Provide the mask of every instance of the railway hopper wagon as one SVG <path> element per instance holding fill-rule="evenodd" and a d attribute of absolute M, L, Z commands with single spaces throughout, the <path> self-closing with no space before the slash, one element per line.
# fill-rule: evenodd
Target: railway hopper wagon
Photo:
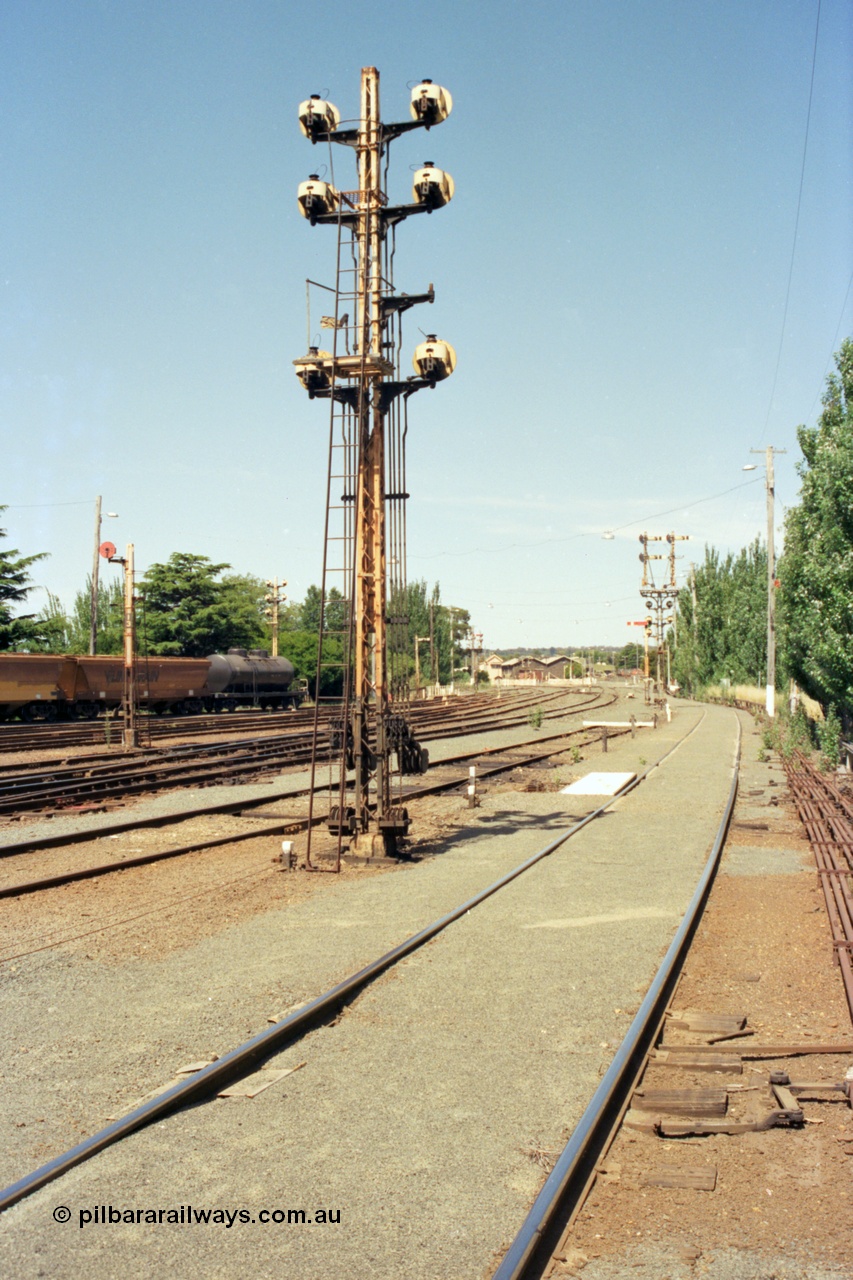
<path fill-rule="evenodd" d="M 20 713 L 22 719 L 31 721 L 56 719 L 61 710 L 74 702 L 78 672 L 75 658 L 63 655 L 52 655 L 7 653 L 0 655 L 0 718 L 8 718 Z"/>
<path fill-rule="evenodd" d="M 138 705 L 156 712 L 173 712 L 187 714 L 204 711 L 203 695 L 211 662 L 206 658 L 172 658 L 148 657 L 137 660 L 135 674 Z M 76 659 L 79 671 L 75 706 L 68 711 L 76 718 L 93 718 L 102 707 L 114 709 L 122 704 L 125 673 L 123 658 L 115 656 L 82 656 Z"/>

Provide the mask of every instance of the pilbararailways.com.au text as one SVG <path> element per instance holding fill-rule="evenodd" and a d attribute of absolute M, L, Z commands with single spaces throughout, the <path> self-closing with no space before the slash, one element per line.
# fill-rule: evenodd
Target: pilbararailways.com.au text
<path fill-rule="evenodd" d="M 78 1209 L 78 1228 L 124 1224 L 217 1225 L 229 1229 L 235 1225 L 278 1225 L 341 1224 L 341 1209 L 262 1209 L 197 1208 L 189 1204 L 171 1208 L 134 1208 L 109 1205 Z M 60 1215 L 56 1221 L 69 1220 Z"/>

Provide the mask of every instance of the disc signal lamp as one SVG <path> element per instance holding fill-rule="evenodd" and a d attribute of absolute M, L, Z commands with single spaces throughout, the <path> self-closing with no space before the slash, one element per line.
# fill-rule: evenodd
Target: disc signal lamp
<path fill-rule="evenodd" d="M 432 161 L 425 161 L 423 167 L 416 171 L 413 186 L 413 197 L 416 203 L 423 204 L 430 210 L 443 207 L 453 198 L 455 187 L 452 177 L 447 173 L 434 165 Z"/>
<path fill-rule="evenodd" d="M 100 556 L 108 560 L 112 559 L 116 554 L 116 546 L 112 542 L 106 541 L 99 545 L 99 552 Z"/>
<path fill-rule="evenodd" d="M 335 213 L 340 205 L 340 197 L 338 191 L 332 186 L 319 178 L 318 174 L 311 174 L 308 180 L 299 184 L 297 195 L 298 207 L 303 216 L 309 220 L 313 227 L 319 216 Z"/>
<path fill-rule="evenodd" d="M 456 352 L 450 344 L 437 338 L 436 335 L 428 335 L 426 341 L 416 347 L 413 359 L 413 366 L 418 374 L 433 383 L 443 380 L 451 375 L 456 365 Z"/>
<path fill-rule="evenodd" d="M 425 125 L 427 129 L 446 120 L 452 110 L 452 97 L 449 91 L 434 83 L 429 79 L 425 79 L 412 89 L 410 111 L 412 118 Z"/>
<path fill-rule="evenodd" d="M 295 372 L 302 384 L 309 393 L 309 398 L 313 398 L 319 392 L 327 391 L 331 384 L 329 374 L 325 366 L 325 361 L 332 362 L 332 353 L 315 347 L 310 347 L 308 355 L 293 362 Z"/>
<path fill-rule="evenodd" d="M 311 96 L 300 104 L 298 112 L 299 125 L 302 133 L 314 143 L 320 138 L 335 131 L 340 123 L 340 113 L 334 105 L 315 94 Z"/>

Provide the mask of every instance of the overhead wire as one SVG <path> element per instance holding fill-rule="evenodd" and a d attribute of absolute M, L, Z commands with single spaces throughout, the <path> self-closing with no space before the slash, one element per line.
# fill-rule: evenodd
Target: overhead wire
<path fill-rule="evenodd" d="M 802 202 L 812 106 L 821 6 L 821 0 L 817 0 L 817 8 L 812 56 L 809 92 L 796 213 L 780 336 L 773 379 L 761 441 L 762 443 L 767 432 L 780 369 L 791 290 Z"/>
<path fill-rule="evenodd" d="M 429 554 L 413 557 L 420 559 L 430 559 L 448 556 L 463 556 L 477 554 L 501 553 L 513 549 L 534 549 L 545 545 L 560 544 L 590 537 L 601 538 L 602 534 L 598 531 L 588 530 L 574 534 L 532 542 L 517 542 L 494 547 L 472 547 L 458 550 L 434 551 Z M 686 503 L 681 503 L 676 507 L 643 516 L 606 530 L 610 533 L 616 533 L 643 523 L 669 515 L 688 511 L 699 505 L 716 500 L 731 493 L 758 483 L 763 478 L 757 477 L 741 483 L 718 493 Z"/>

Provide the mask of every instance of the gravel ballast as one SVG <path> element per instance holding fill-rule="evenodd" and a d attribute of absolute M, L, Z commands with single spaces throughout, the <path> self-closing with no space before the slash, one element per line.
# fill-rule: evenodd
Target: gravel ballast
<path fill-rule="evenodd" d="M 273 1059 L 269 1066 L 306 1065 L 253 1099 L 211 1101 L 153 1126 L 75 1170 L 5 1214 L 1 1247 L 6 1275 L 101 1278 L 131 1271 L 188 1276 L 433 1277 L 480 1276 L 520 1222 L 543 1177 L 542 1160 L 561 1146 L 599 1080 L 681 918 L 713 839 L 729 786 L 736 728 L 731 711 L 684 707 L 655 733 L 611 743 L 609 756 L 596 755 L 579 770 L 640 768 L 640 752 L 651 761 L 698 723 L 692 736 L 632 794 L 548 858 L 373 984 L 333 1025 L 319 1030 Z M 9 997 L 7 1060 L 23 1044 L 32 1064 L 24 1085 L 19 1068 L 7 1074 L 6 1123 L 34 1125 L 57 1093 L 90 1133 L 118 1106 L 165 1082 L 185 1062 L 224 1052 L 295 1002 L 313 997 L 520 863 L 583 811 L 571 796 L 495 790 L 441 855 L 395 873 L 331 883 L 321 895 L 257 916 L 165 958 L 109 966 L 46 951 L 19 964 Z M 119 1224 L 79 1228 L 79 1213 L 100 1204 L 126 1209 L 214 1209 L 340 1211 L 340 1224 Z M 72 1222 L 58 1225 L 51 1216 L 56 1205 L 71 1208 Z M 68 1046 L 71 1069 L 61 1068 L 61 1046 Z M 99 1037 L 105 1054 L 98 1067 L 93 1044 Z"/>

